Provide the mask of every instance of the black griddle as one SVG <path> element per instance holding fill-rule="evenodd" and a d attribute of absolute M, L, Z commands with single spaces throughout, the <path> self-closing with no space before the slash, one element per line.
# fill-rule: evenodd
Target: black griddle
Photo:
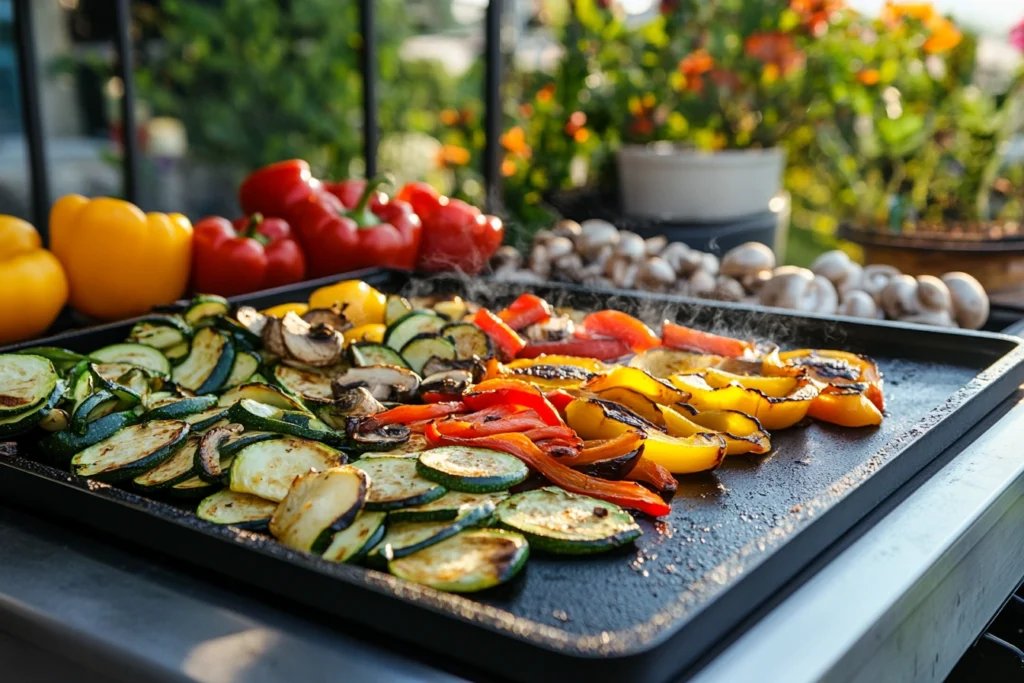
<path fill-rule="evenodd" d="M 639 521 L 645 533 L 633 549 L 591 558 L 531 557 L 524 575 L 509 585 L 471 597 L 448 595 L 363 568 L 330 563 L 284 548 L 268 537 L 202 522 L 179 502 L 154 500 L 125 489 L 83 480 L 34 460 L 30 443 L 22 445 L 23 456 L 0 457 L 0 500 L 103 531 L 400 640 L 405 640 L 512 680 L 663 682 L 686 669 L 819 555 L 1024 382 L 1024 342 L 1008 336 L 816 316 L 632 292 L 598 291 L 572 286 L 530 286 L 446 277 L 419 280 L 391 270 L 355 273 L 384 291 L 407 294 L 456 293 L 497 306 L 528 289 L 555 303 L 588 309 L 613 308 L 637 314 L 653 325 L 667 317 L 713 331 L 771 339 L 788 347 L 837 348 L 871 355 L 884 371 L 889 414 L 880 428 L 850 429 L 815 423 L 772 434 L 773 452 L 763 456 L 732 456 L 714 473 L 683 477 L 669 518 Z M 126 337 L 130 321 L 62 335 L 12 348 L 54 344 L 86 352 Z M 339 280 L 333 277 L 236 299 L 262 307 L 305 298 L 316 287 Z"/>

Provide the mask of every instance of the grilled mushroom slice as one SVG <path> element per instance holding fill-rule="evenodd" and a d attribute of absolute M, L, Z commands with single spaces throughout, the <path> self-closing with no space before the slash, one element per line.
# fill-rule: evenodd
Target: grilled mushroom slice
<path fill-rule="evenodd" d="M 473 375 L 469 370 L 461 369 L 454 369 L 436 373 L 425 377 L 420 386 L 420 394 L 431 393 L 436 393 L 448 396 L 460 396 L 473 382 Z"/>
<path fill-rule="evenodd" d="M 329 325 L 324 323 L 310 324 L 291 311 L 281 320 L 283 343 L 291 357 L 311 367 L 324 367 L 334 364 L 341 358 L 344 347 L 344 337 Z"/>
<path fill-rule="evenodd" d="M 475 358 L 467 359 L 445 359 L 434 356 L 429 359 L 424 365 L 422 369 L 423 376 L 429 379 L 431 376 L 452 371 L 468 371 L 473 382 L 478 382 L 482 380 L 486 372 L 485 364 L 480 360 Z"/>
<path fill-rule="evenodd" d="M 374 430 L 363 430 L 359 428 L 364 422 L 358 418 L 349 418 L 346 431 L 349 438 L 352 443 L 367 450 L 390 450 L 396 448 L 409 441 L 411 431 L 408 426 L 401 424 L 386 425 Z"/>
<path fill-rule="evenodd" d="M 242 306 L 237 311 L 235 317 L 238 322 L 252 333 L 257 335 L 261 335 L 269 317 L 261 313 L 251 306 Z"/>
<path fill-rule="evenodd" d="M 341 309 L 337 304 L 329 308 L 315 308 L 307 311 L 300 317 L 312 326 L 320 324 L 324 324 L 328 325 L 336 331 L 341 332 L 351 328 L 352 324 L 348 320 L 343 314 Z"/>
<path fill-rule="evenodd" d="M 333 429 L 343 431 L 347 429 L 349 418 L 358 417 L 366 417 L 383 411 L 387 409 L 376 399 L 370 393 L 365 387 L 356 386 L 345 390 L 333 400 L 314 400 L 306 399 L 307 403 L 321 421 Z"/>
<path fill-rule="evenodd" d="M 262 329 L 261 335 L 264 347 L 267 351 L 277 356 L 284 357 L 288 355 L 288 350 L 284 343 L 283 328 L 283 324 L 281 318 L 271 317 L 267 317 L 264 322 Z"/>
<path fill-rule="evenodd" d="M 522 333 L 529 341 L 536 341 L 540 342 L 551 341 L 560 341 L 572 337 L 575 327 L 573 320 L 567 315 L 554 315 L 545 322 L 533 324 L 526 328 Z"/>
<path fill-rule="evenodd" d="M 335 378 L 332 387 L 335 397 L 342 396 L 348 390 L 354 387 L 365 387 L 376 400 L 383 401 L 401 401 L 415 395 L 420 385 L 420 377 L 410 370 L 394 366 L 378 365 L 380 366 L 354 367 Z"/>

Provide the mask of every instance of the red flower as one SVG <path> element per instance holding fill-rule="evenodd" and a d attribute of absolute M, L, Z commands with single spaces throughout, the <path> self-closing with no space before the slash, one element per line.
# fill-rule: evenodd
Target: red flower
<path fill-rule="evenodd" d="M 830 16 L 844 8 L 844 0 L 790 0 L 790 9 L 800 16 L 802 25 L 807 29 L 810 34 L 817 36 L 823 35 L 827 30 Z"/>
<path fill-rule="evenodd" d="M 1011 29 L 1009 36 L 1010 41 L 1016 48 L 1022 52 L 1024 52 L 1024 20 L 1023 20 Z"/>
<path fill-rule="evenodd" d="M 744 46 L 746 55 L 762 62 L 767 66 L 773 66 L 784 75 L 803 64 L 803 53 L 797 48 L 793 36 L 779 32 L 760 32 L 750 35 L 746 40 Z"/>

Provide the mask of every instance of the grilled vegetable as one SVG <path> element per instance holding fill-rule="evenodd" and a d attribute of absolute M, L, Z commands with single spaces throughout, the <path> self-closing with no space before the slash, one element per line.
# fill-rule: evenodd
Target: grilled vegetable
<path fill-rule="evenodd" d="M 359 367 L 364 367 L 380 365 L 408 368 L 406 361 L 396 350 L 379 343 L 363 342 L 352 344 L 349 348 L 353 364 Z"/>
<path fill-rule="evenodd" d="M 192 476 L 187 479 L 168 488 L 162 491 L 172 497 L 192 499 L 205 497 L 221 489 L 221 485 L 217 484 L 212 484 L 196 476 Z"/>
<path fill-rule="evenodd" d="M 114 482 L 132 478 L 157 466 L 169 458 L 184 445 L 189 433 L 189 424 L 180 421 L 160 420 L 126 427 L 112 436 L 89 447 L 75 455 L 71 461 L 72 470 L 77 475 L 110 482 Z"/>
<path fill-rule="evenodd" d="M 443 360 L 454 360 L 456 356 L 456 350 L 454 344 L 446 338 L 431 334 L 424 334 L 415 337 L 402 347 L 401 354 L 412 371 L 420 374 L 424 366 L 431 358 L 437 358 Z"/>
<path fill-rule="evenodd" d="M 400 351 L 410 340 L 421 334 L 436 334 L 447 324 L 447 320 L 433 312 L 425 311 L 412 311 L 388 326 L 384 339 L 384 344 L 395 351 Z"/>
<path fill-rule="evenodd" d="M 344 339 L 341 333 L 326 323 L 319 323 L 312 325 L 293 313 L 288 313 L 281 320 L 281 329 L 282 341 L 288 356 L 312 367 L 326 367 L 334 364 L 341 358 L 344 348 Z"/>
<path fill-rule="evenodd" d="M 381 541 L 385 531 L 385 523 L 388 513 L 362 510 L 356 517 L 355 521 L 345 529 L 334 533 L 331 542 L 323 554 L 324 559 L 336 562 L 357 562 Z"/>
<path fill-rule="evenodd" d="M 547 487 L 514 495 L 499 503 L 495 515 L 501 525 L 524 534 L 534 548 L 558 554 L 588 554 L 604 552 L 632 542 L 642 534 L 640 528 L 629 514 L 616 505 L 590 497 L 571 493 L 555 487 Z"/>
<path fill-rule="evenodd" d="M 218 402 L 219 406 L 228 407 L 244 399 L 249 399 L 270 406 L 284 410 L 301 411 L 306 410 L 302 404 L 276 387 L 263 383 L 247 383 L 232 389 L 222 394 Z"/>
<path fill-rule="evenodd" d="M 194 468 L 197 476 L 210 483 L 222 483 L 224 476 L 225 466 L 230 466 L 230 462 L 224 462 L 225 458 L 220 451 L 221 445 L 229 439 L 239 435 L 243 429 L 242 425 L 234 424 L 212 428 L 203 435 L 194 456 Z M 228 456 L 229 461 L 234 458 Z"/>
<path fill-rule="evenodd" d="M 0 417 L 0 438 L 11 438 L 22 434 L 32 429 L 48 416 L 51 410 L 57 405 L 64 393 L 64 383 L 59 381 L 55 386 L 45 402 L 31 410 L 8 416 Z"/>
<path fill-rule="evenodd" d="M 381 401 L 403 401 L 415 395 L 420 383 L 420 378 L 413 372 L 405 368 L 394 366 L 369 366 L 371 367 L 351 368 L 334 379 L 335 393 L 346 390 L 354 386 L 365 386 L 375 398 Z"/>
<path fill-rule="evenodd" d="M 228 410 L 227 416 L 231 420 L 251 429 L 289 435 L 309 439 L 319 440 L 337 446 L 344 446 L 346 442 L 345 436 L 331 429 L 325 424 L 308 413 L 282 410 L 248 399 L 242 399 Z"/>
<path fill-rule="evenodd" d="M 93 360 L 105 363 L 125 363 L 146 369 L 162 376 L 170 376 L 171 372 L 170 362 L 161 352 L 151 346 L 138 343 L 124 343 L 107 346 L 90 354 Z"/>
<path fill-rule="evenodd" d="M 230 310 L 230 304 L 225 298 L 215 295 L 200 295 L 193 299 L 184 315 L 185 322 L 194 326 L 207 320 L 214 317 L 227 315 Z"/>
<path fill-rule="evenodd" d="M 420 454 L 417 463 L 417 471 L 422 477 L 434 481 L 451 490 L 475 493 L 483 493 L 505 490 L 525 480 L 529 474 L 528 467 L 516 458 L 501 452 L 480 448 L 472 448 L 449 446 L 429 450 Z"/>
<path fill-rule="evenodd" d="M 141 344 L 152 347 L 163 352 L 169 349 L 183 344 L 187 346 L 191 333 L 191 328 L 178 316 L 168 315 L 164 316 L 151 316 L 137 322 L 133 327 L 128 340 Z"/>
<path fill-rule="evenodd" d="M 0 418 L 7 418 L 21 413 L 25 413 L 43 404 L 53 391 L 59 380 L 57 372 L 50 361 L 39 356 L 15 354 L 0 355 Z"/>
<path fill-rule="evenodd" d="M 224 489 L 203 499 L 197 507 L 196 514 L 199 518 L 216 524 L 236 526 L 240 528 L 261 531 L 267 528 L 278 504 L 253 495 Z"/>
<path fill-rule="evenodd" d="M 411 435 L 411 430 L 406 425 L 387 425 L 374 430 L 361 429 L 358 421 L 350 419 L 347 434 L 351 446 L 358 449 L 369 451 L 391 450 L 405 443 Z"/>
<path fill-rule="evenodd" d="M 145 490 L 157 490 L 174 486 L 196 476 L 195 461 L 195 456 L 198 449 L 201 437 L 193 435 L 188 438 L 184 446 L 180 448 L 169 458 L 157 466 L 135 477 L 132 482 L 138 487 Z"/>
<path fill-rule="evenodd" d="M 144 414 L 144 419 L 148 420 L 159 419 L 179 419 L 206 411 L 217 406 L 217 398 L 213 396 L 194 396 L 165 402 L 151 409 Z"/>
<path fill-rule="evenodd" d="M 452 323 L 441 329 L 440 334 L 453 343 L 457 359 L 471 359 L 475 358 L 484 359 L 490 358 L 493 354 L 493 346 L 490 338 L 484 331 L 474 324 L 470 323 Z"/>
<path fill-rule="evenodd" d="M 16 354 L 35 356 L 49 360 L 58 373 L 62 374 L 66 373 L 73 368 L 86 359 L 86 357 L 78 353 L 60 347 L 48 346 L 36 347 L 12 352 Z"/>
<path fill-rule="evenodd" d="M 344 455 L 324 444 L 300 438 L 286 438 L 275 440 L 264 441 L 246 446 L 237 453 L 230 469 L 230 489 L 237 492 L 248 493 L 273 501 L 280 501 L 284 499 L 295 477 L 313 470 L 322 472 L 344 464 Z"/>
<path fill-rule="evenodd" d="M 298 369 L 282 364 L 275 366 L 272 375 L 274 381 L 291 393 L 304 399 L 317 399 L 324 400 L 332 398 L 332 382 L 330 377 L 323 373 Z"/>
<path fill-rule="evenodd" d="M 412 307 L 408 300 L 401 296 L 395 295 L 388 295 L 385 306 L 384 319 L 385 324 L 391 325 L 412 311 Z"/>
<path fill-rule="evenodd" d="M 284 544 L 296 549 L 308 552 L 321 553 L 329 547 L 335 532 L 343 531 L 353 523 L 365 503 L 370 482 L 365 472 L 350 466 L 341 466 L 321 472 L 310 472 L 296 477 L 284 499 L 274 513 L 269 526 L 271 533 Z"/>
<path fill-rule="evenodd" d="M 217 391 L 225 384 L 231 373 L 235 356 L 235 348 L 228 335 L 221 331 L 208 327 L 198 331 L 193 339 L 189 354 L 181 364 L 173 368 L 172 377 L 177 384 L 200 394 Z"/>
<path fill-rule="evenodd" d="M 390 572 L 402 579 L 444 591 L 460 593 L 476 592 L 505 583 L 518 574 L 525 565 L 529 554 L 529 546 L 522 534 L 492 529 L 479 529 L 466 531 L 409 555 L 390 561 L 388 567 Z"/>
<path fill-rule="evenodd" d="M 120 430 L 136 422 L 137 416 L 131 411 L 124 411 L 107 415 L 87 424 L 84 431 L 80 433 L 70 429 L 48 435 L 39 442 L 41 450 L 62 465 L 66 465 L 74 454 L 113 435 Z"/>
<path fill-rule="evenodd" d="M 467 511 L 454 520 L 439 522 L 406 522 L 391 524 L 383 538 L 368 554 L 367 560 L 371 565 L 407 556 L 436 544 L 464 530 L 477 525 L 491 517 L 495 510 L 494 503 L 489 502 Z"/>
<path fill-rule="evenodd" d="M 207 410 L 183 417 L 182 420 L 190 424 L 192 434 L 201 434 L 223 422 L 227 413 L 227 409 L 217 406 Z"/>
<path fill-rule="evenodd" d="M 387 457 L 376 457 L 357 461 L 352 465 L 367 473 L 371 482 L 371 488 L 366 504 L 366 510 L 385 511 L 427 503 L 441 497 L 447 491 L 444 487 L 421 476 L 417 471 L 416 461 L 409 458 Z"/>
<path fill-rule="evenodd" d="M 420 505 L 393 510 L 388 513 L 389 520 L 393 522 L 432 522 L 452 520 L 469 510 L 489 503 L 497 505 L 509 495 L 505 492 L 483 493 L 470 493 L 458 491 L 449 491 L 436 500 Z"/>
<path fill-rule="evenodd" d="M 252 376 L 258 372 L 261 363 L 261 359 L 255 352 L 249 351 L 237 351 L 230 374 L 224 384 L 224 388 L 231 388 L 248 382 Z"/>

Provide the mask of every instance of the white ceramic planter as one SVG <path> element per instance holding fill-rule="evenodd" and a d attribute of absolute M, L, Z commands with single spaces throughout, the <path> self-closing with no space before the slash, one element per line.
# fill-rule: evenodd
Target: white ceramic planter
<path fill-rule="evenodd" d="M 710 153 L 684 149 L 669 143 L 654 143 L 650 145 L 627 145 L 620 148 L 617 157 L 621 202 L 624 212 L 629 215 L 656 219 L 707 222 L 726 221 L 767 211 L 770 200 L 780 192 L 785 155 L 779 148 L 722 151 Z"/>

